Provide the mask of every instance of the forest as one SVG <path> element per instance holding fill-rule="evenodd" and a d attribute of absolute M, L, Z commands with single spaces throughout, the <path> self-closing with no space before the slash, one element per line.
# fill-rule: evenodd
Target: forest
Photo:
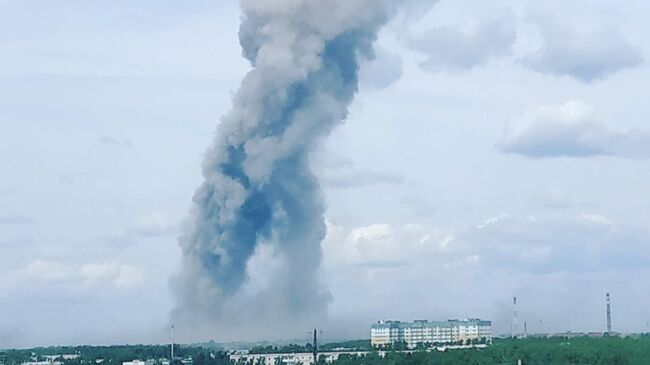
<path fill-rule="evenodd" d="M 383 357 L 379 351 L 372 350 L 365 356 L 353 356 L 341 355 L 334 365 L 513 365 L 520 359 L 523 365 L 645 365 L 650 364 L 650 335 L 638 335 L 622 337 L 531 337 L 524 339 L 494 339 L 493 343 L 486 348 L 476 349 L 461 349 L 442 351 L 428 351 L 424 349 L 409 352 L 399 351 L 387 351 Z M 68 354 L 79 354 L 79 358 L 66 360 L 60 359 L 63 365 L 121 365 L 124 361 L 152 359 L 154 364 L 161 365 L 169 355 L 169 345 L 126 345 L 122 346 L 92 346 L 56 347 L 10 350 L 0 350 L 0 365 L 18 365 L 24 362 L 43 360 L 45 355 Z M 177 361 L 172 365 L 230 365 L 227 351 L 213 343 L 213 346 L 201 346 L 177 345 L 176 350 Z M 359 350 L 370 348 L 367 340 L 332 343 L 321 345 L 319 351 Z M 311 345 L 300 345 L 255 348 L 252 352 L 261 352 L 266 349 L 272 352 L 294 352 L 311 351 Z M 318 363 L 325 363 L 321 358 Z"/>
<path fill-rule="evenodd" d="M 471 365 L 516 364 L 519 359 L 524 365 L 650 365 L 650 336 L 645 335 L 622 337 L 575 337 L 571 338 L 563 337 L 530 337 L 526 339 L 495 339 L 492 345 L 482 349 L 449 350 L 445 351 L 388 352 L 382 359 L 376 352 L 363 357 L 349 357 L 343 356 L 333 363 L 339 365 Z"/>
<path fill-rule="evenodd" d="M 74 359 L 56 359 L 64 365 L 120 365 L 124 362 L 135 360 L 153 360 L 154 364 L 159 365 L 169 358 L 170 350 L 170 345 L 117 345 L 113 346 L 68 346 L 44 347 L 24 349 L 0 350 L 0 364 L 9 365 L 18 365 L 25 362 L 43 361 L 46 355 L 54 355 L 75 354 L 80 356 Z M 173 365 L 182 365 L 181 360 L 192 360 L 192 365 L 220 365 L 229 364 L 228 353 L 219 348 L 215 347 L 176 345 L 175 350 L 176 361 Z"/>

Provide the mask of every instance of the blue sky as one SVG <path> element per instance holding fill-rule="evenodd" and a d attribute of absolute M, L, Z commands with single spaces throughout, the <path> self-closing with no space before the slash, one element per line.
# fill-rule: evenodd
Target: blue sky
<path fill-rule="evenodd" d="M 552 2 L 494 1 L 477 2 L 441 0 L 431 9 L 402 13 L 381 32 L 376 60 L 363 66 L 361 87 L 348 118 L 318 151 L 312 160 L 326 195 L 328 229 L 321 277 L 331 291 L 329 337 L 365 337 L 369 322 L 386 318 L 404 319 L 478 316 L 494 319 L 495 331 L 508 331 L 511 296 L 519 296 L 520 316 L 532 331 L 603 330 L 605 291 L 612 292 L 614 329 L 625 331 L 647 331 L 648 280 L 650 201 L 650 129 L 645 89 L 649 81 L 646 3 L 628 0 L 624 5 L 601 1 Z M 200 164 L 221 115 L 229 111 L 231 98 L 249 67 L 241 56 L 237 38 L 239 11 L 236 1 L 64 1 L 0 0 L 0 267 L 0 312 L 13 314 L 0 318 L 0 347 L 63 343 L 157 342 L 164 338 L 172 300 L 167 281 L 178 270 L 180 251 L 176 241 L 190 205 L 192 193 L 201 181 Z M 248 291 L 266 285 L 264 279 L 277 263 L 272 250 L 261 248 L 249 265 Z M 212 338 L 235 339 L 217 328 Z"/>

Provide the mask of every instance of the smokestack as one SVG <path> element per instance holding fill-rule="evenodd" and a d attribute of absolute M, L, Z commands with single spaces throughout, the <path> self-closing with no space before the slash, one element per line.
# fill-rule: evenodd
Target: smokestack
<path fill-rule="evenodd" d="M 512 338 L 516 338 L 518 333 L 517 314 L 517 296 L 513 297 L 513 312 L 512 331 L 512 335 L 511 333 Z"/>
<path fill-rule="evenodd" d="M 171 348 L 170 361 L 170 365 L 173 365 L 174 361 L 174 326 L 173 324 L 171 325 L 170 336 Z"/>
<path fill-rule="evenodd" d="M 525 320 L 523 324 L 524 328 L 524 338 L 527 338 L 527 323 Z"/>
<path fill-rule="evenodd" d="M 317 322 L 325 318 L 330 295 L 320 281 L 319 270 L 322 259 L 321 243 L 326 233 L 322 192 L 310 165 L 312 152 L 332 130 L 347 118 L 348 108 L 358 89 L 359 61 L 374 57 L 373 44 L 379 31 L 402 0 L 240 0 L 242 13 L 239 35 L 243 55 L 252 66 L 234 97 L 232 110 L 220 120 L 214 142 L 206 153 L 203 168 L 204 181 L 195 193 L 187 226 L 179 240 L 182 256 L 180 273 L 170 282 L 176 298 L 176 306 L 172 313 L 173 323 L 190 322 L 185 328 L 192 328 L 192 336 L 214 335 L 214 329 L 227 327 L 229 336 L 235 337 L 255 331 L 256 335 L 277 334 L 278 327 L 298 334 L 306 321 Z M 249 279 L 247 266 L 261 244 L 270 246 L 276 259 L 284 261 L 269 278 L 267 287 L 253 294 L 241 290 Z M 270 333 L 258 332 L 262 320 Z"/>
<path fill-rule="evenodd" d="M 312 344 L 313 350 L 313 356 L 314 364 L 316 364 L 318 360 L 318 346 L 317 331 L 315 328 L 313 331 L 313 346 Z"/>
<path fill-rule="evenodd" d="M 612 330 L 611 317 L 611 313 L 610 294 L 606 292 L 606 310 L 607 330 L 606 334 L 611 334 Z"/>

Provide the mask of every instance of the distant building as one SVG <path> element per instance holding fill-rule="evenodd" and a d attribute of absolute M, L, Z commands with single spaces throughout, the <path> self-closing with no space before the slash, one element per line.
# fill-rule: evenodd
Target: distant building
<path fill-rule="evenodd" d="M 44 361 L 32 361 L 24 362 L 20 365 L 63 365 L 63 363 L 59 361 L 53 361 L 48 360 Z"/>
<path fill-rule="evenodd" d="M 230 361 L 234 363 L 271 364 L 292 365 L 314 365 L 314 358 L 313 353 L 309 352 L 310 353 L 275 353 L 259 354 L 237 353 L 229 355 Z M 368 355 L 369 351 L 341 351 L 339 352 L 322 352 L 318 354 L 319 360 L 329 364 L 337 360 L 341 354 L 354 357 Z M 380 352 L 377 354 L 381 357 L 385 356 L 385 352 Z"/>
<path fill-rule="evenodd" d="M 433 344 L 436 343 L 448 343 L 471 340 L 480 340 L 491 341 L 491 321 L 476 319 L 454 320 L 438 321 L 417 320 L 413 322 L 387 321 L 379 321 L 378 323 L 371 325 L 371 344 L 374 346 L 384 346 L 404 342 L 411 348 L 423 343 Z"/>
<path fill-rule="evenodd" d="M 54 361 L 62 359 L 65 360 L 71 360 L 80 358 L 82 356 L 79 354 L 65 354 L 61 355 L 46 355 L 44 356 L 45 360 L 53 362 Z"/>
<path fill-rule="evenodd" d="M 122 365 L 155 365 L 155 361 L 151 359 L 149 360 L 134 360 L 127 362 L 122 362 Z"/>

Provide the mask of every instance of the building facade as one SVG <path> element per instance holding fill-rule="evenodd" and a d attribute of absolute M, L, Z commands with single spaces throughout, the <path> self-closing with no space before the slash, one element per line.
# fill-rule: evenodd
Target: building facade
<path fill-rule="evenodd" d="M 313 353 L 277 353 L 259 354 L 235 353 L 228 356 L 230 360 L 234 364 L 245 363 L 260 364 L 260 363 L 268 365 L 280 364 L 287 365 L 314 365 L 314 357 Z M 342 355 L 354 357 L 364 356 L 370 353 L 367 351 L 341 351 L 337 352 L 322 352 L 318 353 L 318 357 L 319 361 L 324 361 L 327 365 L 335 361 Z M 380 357 L 385 357 L 385 352 L 377 352 Z"/>
<path fill-rule="evenodd" d="M 451 343 L 462 341 L 475 340 L 491 341 L 491 321 L 476 319 L 467 319 L 463 320 L 432 321 L 422 320 L 418 320 L 411 322 L 389 321 L 379 321 L 378 323 L 371 325 L 371 344 L 376 347 L 391 345 L 402 342 L 406 343 L 408 347 L 414 347 L 420 344 L 428 344 Z"/>

